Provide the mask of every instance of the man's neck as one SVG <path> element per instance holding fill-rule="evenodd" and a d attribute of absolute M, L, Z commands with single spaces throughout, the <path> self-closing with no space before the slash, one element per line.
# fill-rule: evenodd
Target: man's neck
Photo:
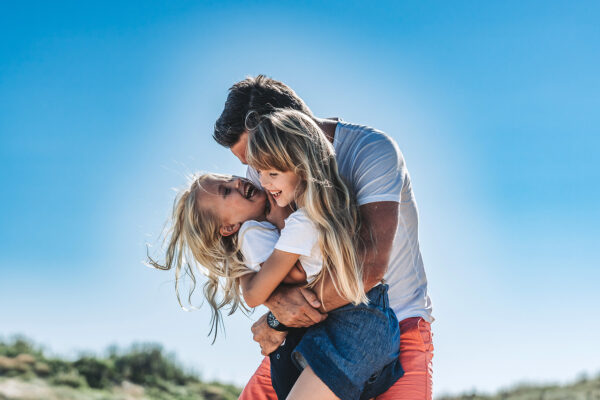
<path fill-rule="evenodd" d="M 333 119 L 328 119 L 316 118 L 314 119 L 317 124 L 322 130 L 323 131 L 330 142 L 333 143 L 335 135 L 336 128 L 338 123 L 338 121 Z"/>

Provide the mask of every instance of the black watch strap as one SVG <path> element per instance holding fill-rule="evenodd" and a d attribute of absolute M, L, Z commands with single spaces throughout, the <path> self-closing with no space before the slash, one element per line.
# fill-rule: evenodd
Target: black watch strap
<path fill-rule="evenodd" d="M 277 331 L 283 332 L 287 332 L 289 329 L 288 327 L 277 320 L 273 313 L 269 311 L 267 315 L 267 323 L 269 327 Z"/>

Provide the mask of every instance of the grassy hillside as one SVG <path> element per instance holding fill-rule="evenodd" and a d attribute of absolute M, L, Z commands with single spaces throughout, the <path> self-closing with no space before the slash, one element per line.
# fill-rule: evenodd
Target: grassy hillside
<path fill-rule="evenodd" d="M 124 350 L 114 348 L 108 349 L 104 357 L 83 355 L 73 362 L 46 356 L 42 350 L 24 338 L 16 338 L 9 342 L 0 342 L 0 400 L 85 400 L 89 399 L 104 400 L 204 400 L 234 400 L 239 396 L 241 389 L 230 385 L 203 382 L 197 375 L 181 367 L 172 355 L 166 354 L 158 344 L 138 344 Z M 470 393 L 457 396 L 440 396 L 436 400 L 600 400 L 600 376 L 593 378 L 582 378 L 572 384 L 563 386 L 555 385 L 540 386 L 528 385 L 517 386 L 493 395 Z"/>
<path fill-rule="evenodd" d="M 55 358 L 47 357 L 42 350 L 24 338 L 17 338 L 9 342 L 0 342 L 0 400 L 16 399 L 73 400 L 87 399 L 118 400 L 154 399 L 163 400 L 205 399 L 210 400 L 234 400 L 239 396 L 240 389 L 230 385 L 202 382 L 197 375 L 182 368 L 172 355 L 165 354 L 160 345 L 150 344 L 142 344 L 134 345 L 124 351 L 114 348 L 107 350 L 105 357 L 83 355 L 73 362 Z"/>
<path fill-rule="evenodd" d="M 465 394 L 457 396 L 441 396 L 435 400 L 600 400 L 600 376 L 597 377 L 592 379 L 586 378 L 582 378 L 576 382 L 571 384 L 562 386 L 558 385 L 520 385 L 509 389 L 503 390 L 494 395 L 484 395 L 473 393 Z"/>

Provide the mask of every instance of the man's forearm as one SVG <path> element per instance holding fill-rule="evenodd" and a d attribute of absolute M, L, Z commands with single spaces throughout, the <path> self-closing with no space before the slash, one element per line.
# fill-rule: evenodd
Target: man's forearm
<path fill-rule="evenodd" d="M 345 305 L 349 303 L 349 300 L 341 296 L 337 291 L 330 277 L 327 277 L 324 281 L 322 288 L 318 287 L 315 288 L 315 292 L 322 304 L 319 310 L 322 312 L 327 312 Z M 383 265 L 370 263 L 363 266 L 363 284 L 365 292 L 367 292 L 382 280 L 384 274 L 387 266 L 387 263 Z"/>
<path fill-rule="evenodd" d="M 363 274 L 362 279 L 365 292 L 367 292 L 374 286 L 381 281 L 387 269 L 398 220 L 398 202 L 379 202 L 377 203 L 370 203 L 359 207 L 361 217 L 360 242 L 359 252 L 363 266 Z M 329 275 L 324 280 L 322 287 L 317 287 L 315 291 L 322 304 L 320 311 L 336 309 L 349 303 L 347 299 L 343 298 L 337 291 Z"/>

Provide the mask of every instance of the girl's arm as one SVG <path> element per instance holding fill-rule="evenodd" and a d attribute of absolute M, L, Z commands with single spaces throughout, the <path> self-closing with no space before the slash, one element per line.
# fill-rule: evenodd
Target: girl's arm
<path fill-rule="evenodd" d="M 295 266 L 300 255 L 275 249 L 266 261 L 262 264 L 262 268 L 254 274 L 249 274 L 241 278 L 241 283 L 244 299 L 246 303 L 249 307 L 256 307 L 264 303 Z"/>
<path fill-rule="evenodd" d="M 298 260 L 295 265 L 281 283 L 290 284 L 297 284 L 306 283 L 307 277 L 306 273 L 299 260 Z"/>

